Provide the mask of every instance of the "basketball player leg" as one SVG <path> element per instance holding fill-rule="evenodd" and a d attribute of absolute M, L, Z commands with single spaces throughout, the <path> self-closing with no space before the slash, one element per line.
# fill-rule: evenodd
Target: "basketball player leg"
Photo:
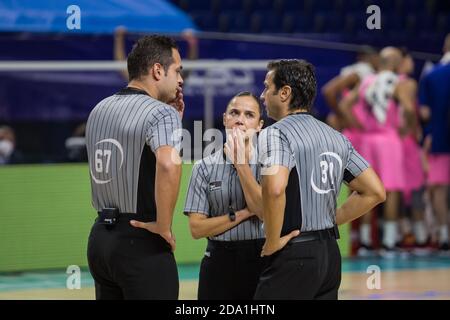
<path fill-rule="evenodd" d="M 448 194 L 448 186 L 439 185 L 441 186 L 432 186 L 432 202 L 433 210 L 436 216 L 439 228 L 438 236 L 440 248 L 444 250 L 448 250 L 448 246 L 449 240 L 447 220 L 448 210 L 448 202 L 447 198 Z"/>

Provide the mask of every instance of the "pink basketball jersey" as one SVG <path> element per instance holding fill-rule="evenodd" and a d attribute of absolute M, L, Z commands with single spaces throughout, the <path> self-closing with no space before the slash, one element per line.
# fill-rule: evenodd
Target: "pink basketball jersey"
<path fill-rule="evenodd" d="M 364 99 L 360 99 L 364 102 L 365 116 L 365 132 L 388 132 L 397 131 L 400 126 L 400 122 L 399 107 L 393 96 L 396 86 L 401 79 L 394 73 L 390 71 L 383 71 L 378 74 L 367 79 L 367 83 L 360 89 Z"/>

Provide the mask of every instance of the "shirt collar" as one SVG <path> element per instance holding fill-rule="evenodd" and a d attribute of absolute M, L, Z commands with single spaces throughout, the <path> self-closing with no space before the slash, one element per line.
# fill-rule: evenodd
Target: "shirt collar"
<path fill-rule="evenodd" d="M 140 94 L 150 96 L 147 92 L 141 89 L 133 87 L 128 86 L 120 90 L 117 94 L 122 95 Z"/>

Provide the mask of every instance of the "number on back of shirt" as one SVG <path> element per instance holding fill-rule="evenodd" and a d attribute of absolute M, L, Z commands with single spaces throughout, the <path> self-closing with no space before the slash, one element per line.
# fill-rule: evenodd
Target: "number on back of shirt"
<path fill-rule="evenodd" d="M 332 178 L 333 180 L 333 175 L 334 165 L 332 162 L 322 161 L 320 161 L 321 173 L 322 171 L 321 180 L 323 184 L 327 183 L 328 179 L 329 176 L 331 180 Z"/>
<path fill-rule="evenodd" d="M 105 172 L 107 175 L 109 172 L 110 163 L 111 155 L 111 150 L 106 149 L 104 150 L 100 149 L 96 149 L 95 152 L 95 169 L 97 173 L 101 173 Z"/>

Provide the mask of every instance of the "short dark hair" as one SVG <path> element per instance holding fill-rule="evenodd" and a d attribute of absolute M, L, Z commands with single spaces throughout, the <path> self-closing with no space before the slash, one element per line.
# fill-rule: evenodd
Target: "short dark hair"
<path fill-rule="evenodd" d="M 228 106 L 234 98 L 241 97 L 252 97 L 256 102 L 258 106 L 258 110 L 260 115 L 259 118 L 262 119 L 263 117 L 263 109 L 259 98 L 255 95 L 249 91 L 242 91 L 233 96 L 230 100 L 227 105 L 227 109 L 228 107 Z"/>
<path fill-rule="evenodd" d="M 129 80 L 139 79 L 148 74 L 148 70 L 156 63 L 160 63 L 166 72 L 171 64 L 173 63 L 172 48 L 178 49 L 176 42 L 172 39 L 168 37 L 159 35 L 153 35 L 149 36 L 146 36 L 139 39 L 134 46 L 127 59 L 127 65 L 129 77 Z"/>
<path fill-rule="evenodd" d="M 289 105 L 289 110 L 301 108 L 311 111 L 312 106 L 316 95 L 317 88 L 317 84 L 313 65 L 304 60 L 292 59 L 288 59 L 269 62 L 267 67 L 269 71 L 275 70 L 273 80 L 277 91 L 286 85 L 290 86 L 292 90 L 291 99 Z"/>
<path fill-rule="evenodd" d="M 411 55 L 408 48 L 404 46 L 400 47 L 399 49 L 401 52 L 403 58 L 407 57 L 407 56 Z"/>

